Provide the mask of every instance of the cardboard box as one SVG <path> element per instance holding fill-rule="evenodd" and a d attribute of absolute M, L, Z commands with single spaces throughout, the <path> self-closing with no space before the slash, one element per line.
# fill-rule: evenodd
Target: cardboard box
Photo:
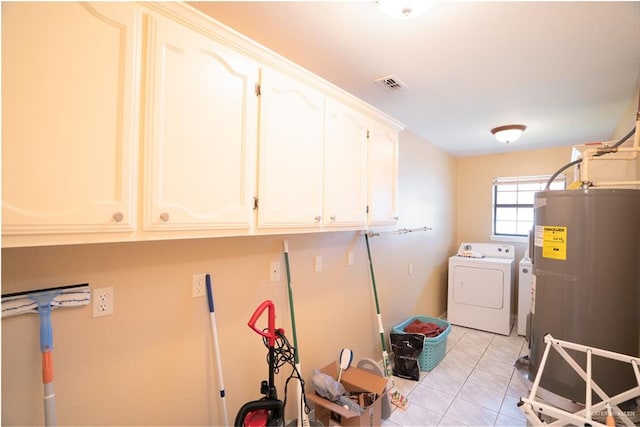
<path fill-rule="evenodd" d="M 387 384 L 387 378 L 377 376 L 361 369 L 352 366 L 342 373 L 341 382 L 348 392 L 371 392 L 375 393 L 379 396 L 372 405 L 368 406 L 362 414 L 351 411 L 329 400 L 324 398 L 312 391 L 306 393 L 307 401 L 315 403 L 315 418 L 325 426 L 330 426 L 330 420 L 343 426 L 381 426 L 381 399 Z M 338 364 L 335 362 L 321 369 L 320 371 L 337 379 L 339 369 Z"/>

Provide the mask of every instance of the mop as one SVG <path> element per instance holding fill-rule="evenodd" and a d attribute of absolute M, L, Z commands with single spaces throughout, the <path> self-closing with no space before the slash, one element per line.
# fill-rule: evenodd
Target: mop
<path fill-rule="evenodd" d="M 26 313 L 38 313 L 40 320 L 40 344 L 42 356 L 42 370 L 44 390 L 44 409 L 46 426 L 56 426 L 56 410 L 53 377 L 53 339 L 51 319 L 51 310 L 58 308 L 86 305 L 90 302 L 90 292 L 87 284 L 79 284 L 46 289 L 2 295 L 2 318 L 14 316 Z"/>
<path fill-rule="evenodd" d="M 223 374 L 221 360 L 216 321 L 212 288 L 210 275 L 207 273 L 205 277 L 206 281 L 206 287 L 210 318 L 211 329 L 215 353 L 217 364 L 218 380 L 223 409 L 224 426 L 229 426 L 228 414 L 225 396 L 226 397 L 223 379 Z"/>

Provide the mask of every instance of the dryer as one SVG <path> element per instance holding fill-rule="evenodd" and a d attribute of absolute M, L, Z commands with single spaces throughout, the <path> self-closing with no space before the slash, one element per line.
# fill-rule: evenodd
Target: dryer
<path fill-rule="evenodd" d="M 515 261 L 515 251 L 513 246 L 487 243 L 462 243 L 457 254 L 449 258 L 448 296 L 447 319 L 452 324 L 505 335 L 509 335 L 513 324 L 512 319 L 512 310 L 515 300 L 514 279 Z"/>

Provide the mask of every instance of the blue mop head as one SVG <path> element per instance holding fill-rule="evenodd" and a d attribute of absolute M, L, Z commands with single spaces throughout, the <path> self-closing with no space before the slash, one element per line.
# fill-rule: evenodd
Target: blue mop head
<path fill-rule="evenodd" d="M 46 308 L 50 310 L 60 307 L 87 305 L 90 301 L 90 292 L 88 284 L 80 284 L 47 289 L 38 290 L 2 295 L 2 317 L 9 317 L 26 313 L 38 313 Z"/>

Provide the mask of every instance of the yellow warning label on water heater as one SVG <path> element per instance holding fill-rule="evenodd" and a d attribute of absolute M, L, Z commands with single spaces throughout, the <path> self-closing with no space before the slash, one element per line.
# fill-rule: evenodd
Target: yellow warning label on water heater
<path fill-rule="evenodd" d="M 567 227 L 555 226 L 543 226 L 542 256 L 546 258 L 562 260 L 566 260 L 567 236 Z"/>

